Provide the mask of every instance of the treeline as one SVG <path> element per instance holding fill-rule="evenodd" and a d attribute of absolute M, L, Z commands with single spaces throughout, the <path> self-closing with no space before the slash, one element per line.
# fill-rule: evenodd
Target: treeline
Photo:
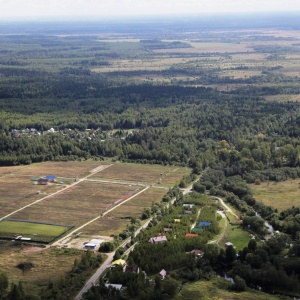
<path fill-rule="evenodd" d="M 249 186 L 241 176 L 236 176 L 226 177 L 224 171 L 222 170 L 209 169 L 204 173 L 199 182 L 195 184 L 196 188 L 200 185 L 206 188 L 211 195 L 218 195 L 224 197 L 229 203 L 237 208 L 241 213 L 241 218 L 245 227 L 248 227 L 255 232 L 262 236 L 266 235 L 266 229 L 264 226 L 264 219 L 268 221 L 275 228 L 273 229 L 284 233 L 290 235 L 292 239 L 298 241 L 300 236 L 300 209 L 297 207 L 292 207 L 279 213 L 276 209 L 261 202 L 255 199 Z M 300 177 L 299 168 L 285 168 L 276 170 L 277 180 L 285 180 L 289 175 L 289 178 L 295 178 Z M 265 178 L 269 181 L 275 170 L 266 170 L 262 172 L 267 175 L 270 171 L 270 175 Z M 262 177 L 256 177 L 256 180 L 260 181 Z M 260 176 L 259 172 L 256 173 Z"/>

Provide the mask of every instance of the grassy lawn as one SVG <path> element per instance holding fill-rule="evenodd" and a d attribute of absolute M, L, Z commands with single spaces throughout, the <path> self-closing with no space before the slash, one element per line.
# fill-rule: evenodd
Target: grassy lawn
<path fill-rule="evenodd" d="M 278 297 L 252 290 L 237 293 L 229 290 L 231 284 L 224 279 L 215 278 L 209 281 L 198 281 L 194 283 L 189 283 L 184 285 L 179 294 L 175 299 L 177 300 L 181 299 L 188 300 L 193 300 L 197 299 L 208 300 L 212 299 L 219 300 L 217 299 L 230 300 L 273 300 L 278 299 Z"/>
<path fill-rule="evenodd" d="M 242 227 L 237 226 L 233 226 L 229 225 L 226 233 L 224 239 L 225 239 L 224 242 L 232 242 L 236 248 L 237 251 L 242 250 L 246 245 L 247 247 L 248 243 L 250 240 L 249 232 L 246 231 L 241 228 Z"/>
<path fill-rule="evenodd" d="M 293 206 L 300 206 L 300 199 L 299 195 L 300 191 L 300 179 L 295 179 L 293 180 L 289 180 L 281 182 L 264 182 L 259 185 L 251 185 L 251 189 L 253 190 L 254 196 L 256 200 L 261 201 L 265 204 L 277 208 L 280 212 Z"/>

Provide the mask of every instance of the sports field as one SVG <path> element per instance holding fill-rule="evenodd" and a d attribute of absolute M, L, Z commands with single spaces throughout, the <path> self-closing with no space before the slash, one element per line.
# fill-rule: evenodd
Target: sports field
<path fill-rule="evenodd" d="M 48 242 L 52 240 L 56 237 L 60 235 L 69 230 L 70 227 L 66 226 L 59 225 L 43 224 L 27 222 L 18 221 L 14 220 L 4 220 L 0 222 L 0 237 L 11 238 L 18 236 L 22 236 L 27 238 L 31 238 L 33 241 Z"/>

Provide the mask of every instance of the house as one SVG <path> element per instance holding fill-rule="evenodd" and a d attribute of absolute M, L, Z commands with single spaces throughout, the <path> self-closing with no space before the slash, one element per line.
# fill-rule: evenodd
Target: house
<path fill-rule="evenodd" d="M 199 222 L 198 225 L 200 227 L 209 227 L 211 224 L 211 222 Z"/>
<path fill-rule="evenodd" d="M 45 178 L 41 178 L 38 180 L 38 184 L 41 185 L 48 185 L 50 181 L 50 180 Z"/>
<path fill-rule="evenodd" d="M 110 283 L 104 285 L 108 288 L 110 288 L 110 287 L 120 291 L 122 288 L 123 287 L 122 284 L 108 284 Z"/>
<path fill-rule="evenodd" d="M 178 219 L 174 219 L 175 224 L 176 223 L 178 223 L 182 220 Z"/>
<path fill-rule="evenodd" d="M 50 182 L 54 182 L 56 180 L 56 176 L 52 175 L 48 175 L 44 177 L 46 178 L 44 179 L 49 179 Z"/>
<path fill-rule="evenodd" d="M 186 235 L 184 236 L 189 237 L 197 237 L 198 235 L 199 234 L 191 233 L 186 233 Z"/>
<path fill-rule="evenodd" d="M 194 205 L 195 204 L 183 204 L 183 207 L 188 207 L 186 208 L 192 209 Z"/>
<path fill-rule="evenodd" d="M 164 228 L 163 231 L 166 232 L 172 231 L 172 228 Z"/>
<path fill-rule="evenodd" d="M 233 246 L 231 247 L 235 248 L 233 243 L 229 242 L 226 242 L 224 246 L 227 248 L 228 247 Z"/>
<path fill-rule="evenodd" d="M 190 253 L 194 255 L 196 256 L 194 257 L 199 257 L 199 258 L 203 257 L 204 253 L 202 250 L 195 249 L 190 252 Z"/>
<path fill-rule="evenodd" d="M 138 274 L 139 272 L 139 267 L 136 265 L 126 265 L 125 270 L 125 272 L 135 273 Z"/>
<path fill-rule="evenodd" d="M 147 241 L 150 243 L 156 243 L 167 242 L 167 240 L 166 236 L 160 236 L 156 237 L 152 237 Z"/>
<path fill-rule="evenodd" d="M 197 234 L 204 232 L 205 229 L 203 227 L 201 228 L 194 227 L 191 232 L 194 233 L 199 233 Z"/>
<path fill-rule="evenodd" d="M 167 272 L 163 269 L 158 273 L 158 275 L 162 281 L 166 276 Z"/>
<path fill-rule="evenodd" d="M 191 214 L 193 212 L 190 210 L 185 210 L 184 213 L 187 214 Z"/>
<path fill-rule="evenodd" d="M 114 261 L 113 261 L 111 265 L 111 267 L 113 267 L 120 266 L 123 270 L 124 273 L 125 271 L 126 265 L 126 261 L 122 260 L 123 259 L 119 259 Z"/>

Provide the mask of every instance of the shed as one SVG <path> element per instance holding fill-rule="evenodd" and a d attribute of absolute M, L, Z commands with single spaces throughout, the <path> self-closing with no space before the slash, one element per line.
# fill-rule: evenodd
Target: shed
<path fill-rule="evenodd" d="M 84 248 L 87 249 L 93 249 L 94 250 L 95 249 L 97 245 L 92 243 L 88 243 L 84 245 Z"/>

